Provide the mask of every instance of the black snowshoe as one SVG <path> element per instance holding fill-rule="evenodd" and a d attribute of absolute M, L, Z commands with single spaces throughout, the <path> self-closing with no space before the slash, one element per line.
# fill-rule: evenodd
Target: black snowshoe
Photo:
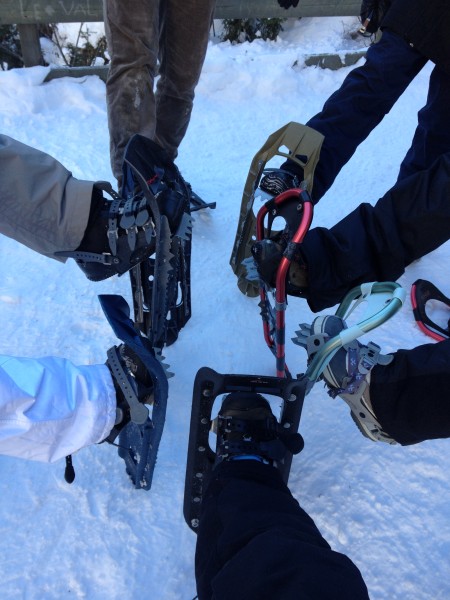
<path fill-rule="evenodd" d="M 190 270 L 192 223 L 190 213 L 191 190 L 182 177 L 174 163 L 169 159 L 164 150 L 154 142 L 140 135 L 134 135 L 126 149 L 124 159 L 122 198 L 144 197 L 151 207 L 154 224 L 155 238 L 155 253 L 130 271 L 135 323 L 148 338 L 153 348 L 161 348 L 174 342 L 191 315 Z"/>
<path fill-rule="evenodd" d="M 212 411 L 214 402 L 217 397 L 224 394 L 241 391 L 276 396 L 282 400 L 281 414 L 277 428 L 278 434 L 286 438 L 286 450 L 283 457 L 277 461 L 277 467 L 280 471 L 284 480 L 288 480 L 293 453 L 299 453 L 303 446 L 303 439 L 297 434 L 305 392 L 306 381 L 252 375 L 222 375 L 211 369 L 204 367 L 198 371 L 194 384 L 185 485 L 184 506 L 184 517 L 189 527 L 196 532 L 199 524 L 202 497 L 209 478 L 210 473 L 216 462 L 216 453 L 210 448 L 209 437 L 212 424 Z"/>

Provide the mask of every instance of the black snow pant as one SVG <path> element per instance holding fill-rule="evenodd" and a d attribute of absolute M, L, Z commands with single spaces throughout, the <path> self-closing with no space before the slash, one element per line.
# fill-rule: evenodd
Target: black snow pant
<path fill-rule="evenodd" d="M 450 339 L 441 342 L 422 345 L 410 350 L 400 350 L 394 353 L 394 360 L 387 366 L 377 365 L 371 370 L 370 399 L 375 413 L 384 431 L 390 434 L 395 440 L 403 445 L 415 444 L 426 440 L 450 437 Z"/>
<path fill-rule="evenodd" d="M 348 557 L 332 550 L 320 533 L 313 521 L 298 504 L 274 467 L 250 460 L 221 463 L 214 471 L 203 499 L 195 562 L 198 598 L 220 600 L 317 600 L 368 599 L 367 588 L 358 569 Z"/>

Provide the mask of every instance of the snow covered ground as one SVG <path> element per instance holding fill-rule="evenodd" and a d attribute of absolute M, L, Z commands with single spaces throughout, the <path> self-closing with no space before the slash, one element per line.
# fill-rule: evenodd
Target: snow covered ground
<path fill-rule="evenodd" d="M 304 55 L 316 52 L 340 52 L 361 48 L 362 40 L 352 41 L 347 32 L 355 30 L 357 19 L 325 18 L 289 22 L 277 42 L 231 45 L 212 38 L 198 90 L 191 125 L 179 152 L 178 166 L 196 191 L 207 200 L 217 200 L 217 210 L 196 215 L 193 244 L 193 315 L 176 344 L 165 353 L 176 376 L 171 380 L 167 420 L 151 492 L 133 490 L 115 448 L 103 444 L 75 455 L 76 481 L 70 486 L 63 480 L 64 462 L 48 465 L 0 457 L 0 595 L 4 600 L 121 599 L 189 600 L 195 596 L 193 565 L 195 537 L 185 524 L 181 513 L 192 382 L 199 367 L 207 365 L 221 372 L 274 374 L 274 361 L 263 340 L 257 300 L 244 297 L 228 264 L 245 179 L 252 157 L 272 132 L 291 120 L 303 123 L 316 112 L 349 72 L 303 67 Z M 440 440 L 406 448 L 370 443 L 358 433 L 343 402 L 328 397 L 320 383 L 306 399 L 301 425 L 306 450 L 293 461 L 291 489 L 334 548 L 349 555 L 363 572 L 372 600 L 433 600 L 449 598 L 450 515 L 448 462 L 449 440 Z M 38 255 L 1 236 L 0 310 L 1 320 L 0 353 L 28 356 L 59 355 L 81 364 L 104 362 L 106 349 L 115 341 L 95 296 L 100 293 L 119 293 L 129 298 L 127 276 L 92 285 L 71 260 L 65 266 Z M 43 85 L 46 67 L 0 72 L 0 131 L 54 155 L 80 178 L 113 180 L 109 165 L 104 83 L 96 77 L 56 80 Z M 416 113 L 425 100 L 430 69 L 426 67 L 379 127 L 359 149 L 315 211 L 314 225 L 330 226 L 362 201 L 376 201 L 394 182 L 416 125 Z M 416 328 L 409 302 L 393 320 L 369 335 L 387 352 L 431 341 Z M 407 291 L 418 277 L 430 279 L 448 295 L 449 244 L 412 265 L 400 281 Z M 287 311 L 287 336 L 293 335 L 298 323 L 313 320 L 305 302 L 293 299 Z M 305 352 L 288 342 L 287 359 L 293 373 L 305 370 Z"/>

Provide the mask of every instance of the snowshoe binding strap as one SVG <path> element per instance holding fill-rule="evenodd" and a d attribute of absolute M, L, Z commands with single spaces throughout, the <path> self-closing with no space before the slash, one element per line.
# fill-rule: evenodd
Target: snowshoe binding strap
<path fill-rule="evenodd" d="M 131 421 L 137 424 L 142 424 L 146 422 L 149 416 L 149 409 L 143 404 L 139 400 L 137 396 L 136 390 L 130 382 L 122 364 L 122 360 L 118 348 L 115 346 L 108 350 L 107 355 L 108 359 L 107 363 L 112 373 L 114 379 L 119 387 L 128 406 L 128 410 Z"/>
<path fill-rule="evenodd" d="M 155 246 L 155 225 L 149 203 L 142 197 L 137 198 L 121 199 L 108 183 L 98 181 L 95 186 L 112 197 L 112 201 L 108 202 L 104 200 L 107 219 L 105 215 L 106 237 L 103 250 L 97 251 L 85 250 L 83 243 L 80 248 L 72 251 L 60 251 L 55 253 L 56 256 L 75 259 L 77 263 L 89 279 L 93 281 L 100 281 L 117 274 L 121 275 L 152 254 Z M 99 223 L 99 229 L 94 232 L 96 237 L 103 235 L 101 223 Z"/>
<path fill-rule="evenodd" d="M 226 439 L 217 449 L 221 459 L 235 455 L 247 455 L 251 454 L 260 456 L 267 462 L 279 461 L 283 459 L 287 451 L 297 455 L 303 448 L 303 440 L 299 433 L 287 433 L 275 419 L 264 419 L 252 421 L 229 416 L 225 417 L 218 416 L 214 421 L 213 430 L 235 439 Z M 264 434 L 268 438 L 263 441 L 252 441 L 254 437 L 259 437 Z"/>
<path fill-rule="evenodd" d="M 411 300 L 414 317 L 419 327 L 424 333 L 437 341 L 442 341 L 450 337 L 450 318 L 446 328 L 442 327 L 431 320 L 426 311 L 426 302 L 435 300 L 450 308 L 450 299 L 443 294 L 434 284 L 426 280 L 419 279 L 413 283 L 411 290 Z"/>

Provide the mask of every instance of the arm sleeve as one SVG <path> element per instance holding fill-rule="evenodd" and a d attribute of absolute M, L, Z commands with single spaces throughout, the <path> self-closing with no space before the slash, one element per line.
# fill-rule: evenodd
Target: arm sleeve
<path fill-rule="evenodd" d="M 42 254 L 55 258 L 54 253 L 59 251 L 76 249 L 81 242 L 87 225 L 92 195 L 93 182 L 75 179 L 64 166 L 48 154 L 23 144 L 7 136 L 0 135 L 0 233 L 8 236 Z"/>
<path fill-rule="evenodd" d="M 116 396 L 113 382 L 108 369 L 105 365 L 76 366 L 66 359 L 51 357 L 37 359 L 0 356 L 0 454 L 47 462 L 53 462 L 89 445 L 102 441 L 114 426 L 116 411 Z"/>

